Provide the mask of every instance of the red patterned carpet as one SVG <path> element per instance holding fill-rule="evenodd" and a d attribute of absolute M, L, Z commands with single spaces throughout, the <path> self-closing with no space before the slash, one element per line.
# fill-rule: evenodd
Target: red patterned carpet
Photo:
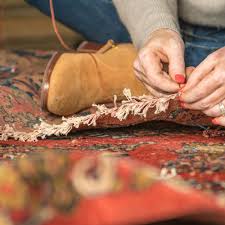
<path fill-rule="evenodd" d="M 46 140 L 41 140 L 37 142 L 21 142 L 13 140 L 4 141 L 0 141 L 0 154 L 1 160 L 7 162 L 16 161 L 20 158 L 38 153 L 43 154 L 50 151 L 67 153 L 72 160 L 77 160 L 86 156 L 94 156 L 104 152 L 112 152 L 121 157 L 125 161 L 131 158 L 143 162 L 160 169 L 162 176 L 170 176 L 181 177 L 193 188 L 201 193 L 210 193 L 209 196 L 219 203 L 220 207 L 225 210 L 225 148 L 224 137 L 205 138 L 202 134 L 203 129 L 199 127 L 187 127 L 166 122 L 149 122 L 141 125 L 123 128 L 103 129 L 72 133 L 65 137 L 51 137 Z M 47 52 L 28 52 L 24 51 L 8 52 L 1 51 L 0 56 L 0 94 L 2 103 L 0 106 L 0 124 L 3 128 L 4 124 L 15 125 L 20 128 L 22 123 L 31 128 L 40 121 L 37 118 L 42 117 L 59 120 L 42 112 L 39 110 L 40 86 L 44 68 L 51 54 Z M 152 222 L 157 222 L 163 219 L 173 219 L 179 216 L 179 206 L 174 203 L 176 210 L 170 212 L 170 216 L 166 216 L 166 211 L 161 210 L 161 215 L 157 216 L 153 213 L 146 216 L 149 211 L 143 210 L 136 211 L 138 216 L 133 218 L 129 213 L 135 213 L 135 207 L 132 207 L 130 212 L 120 208 L 119 204 L 124 207 L 129 207 L 129 204 L 134 204 L 132 196 L 123 194 L 119 200 L 103 199 L 104 205 L 111 204 L 111 211 L 100 207 L 94 212 L 94 206 L 92 202 L 85 208 L 87 202 L 83 202 L 76 215 L 71 221 L 75 221 L 85 225 L 92 224 L 100 225 L 111 224 L 146 224 Z M 170 207 L 173 208 L 173 198 L 165 200 L 164 191 L 160 192 L 160 188 L 156 191 L 151 191 L 158 194 L 157 198 L 149 197 L 152 194 L 146 192 L 146 202 L 144 196 L 139 198 L 144 200 L 140 202 L 140 207 L 147 207 L 151 212 L 156 207 L 156 211 L 165 207 L 166 202 L 170 202 Z M 198 204 L 202 199 L 198 201 L 194 194 L 189 194 L 188 199 L 184 197 L 179 200 L 180 205 L 186 204 L 192 207 L 198 205 L 196 209 L 196 214 L 202 210 Z M 68 220 L 58 220 L 58 223 L 49 223 L 52 224 L 69 224 Z M 92 221 L 86 218 L 80 219 L 81 215 L 84 217 L 86 209 Z M 225 224 L 225 216 L 219 220 L 218 224 Z M 208 205 L 208 212 L 217 215 Z M 96 219 L 94 213 L 98 213 L 101 220 Z M 97 205 L 101 203 L 101 198 L 94 203 Z M 213 216 L 211 216 L 212 224 L 216 224 Z M 161 198 L 160 193 L 165 202 L 161 202 Z M 215 207 L 215 211 L 221 211 Z M 0 204 L 2 202 L 0 193 Z M 188 200 L 194 199 L 192 203 Z"/>

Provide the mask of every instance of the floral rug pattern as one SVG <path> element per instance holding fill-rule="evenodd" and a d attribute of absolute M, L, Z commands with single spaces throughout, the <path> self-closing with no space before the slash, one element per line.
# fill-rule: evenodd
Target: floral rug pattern
<path fill-rule="evenodd" d="M 172 175 L 176 177 L 181 177 L 192 187 L 197 190 L 211 193 L 216 196 L 225 196 L 225 146 L 224 137 L 204 137 L 202 134 L 204 127 L 188 127 L 167 122 L 158 122 L 154 121 L 130 127 L 107 129 L 95 129 L 87 131 L 81 131 L 60 137 L 50 137 L 45 140 L 41 140 L 37 142 L 23 142 L 12 140 L 4 141 L 0 141 L 0 163 L 7 162 L 16 161 L 27 156 L 35 154 L 45 154 L 46 151 L 50 151 L 67 153 L 74 161 L 85 156 L 94 156 L 104 152 L 112 152 L 118 155 L 118 157 L 129 158 L 139 160 L 149 165 L 156 167 L 165 175 Z M 20 128 L 32 129 L 35 124 L 39 123 L 40 117 L 50 121 L 58 121 L 61 119 L 40 111 L 40 89 L 44 69 L 52 53 L 51 52 L 33 51 L 0 51 L 0 128 L 7 124 Z"/>

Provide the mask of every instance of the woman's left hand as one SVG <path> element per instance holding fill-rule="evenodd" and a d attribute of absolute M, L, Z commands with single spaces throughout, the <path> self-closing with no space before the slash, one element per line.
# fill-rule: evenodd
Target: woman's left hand
<path fill-rule="evenodd" d="M 189 109 L 197 110 L 201 110 L 207 115 L 213 117 L 217 117 L 211 121 L 215 124 L 225 126 L 225 64 L 225 47 L 224 47 L 216 51 L 211 54 L 194 69 L 189 78 L 184 88 L 180 92 L 180 99 L 182 107 Z"/>

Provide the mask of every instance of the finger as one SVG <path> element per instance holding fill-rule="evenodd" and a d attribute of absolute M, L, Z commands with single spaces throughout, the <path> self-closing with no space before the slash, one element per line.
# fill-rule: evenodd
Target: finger
<path fill-rule="evenodd" d="M 225 126 L 225 117 L 223 116 L 215 118 L 212 120 L 212 123 L 216 125 Z"/>
<path fill-rule="evenodd" d="M 137 78 L 143 83 L 146 88 L 150 93 L 151 94 L 156 97 L 164 97 L 167 95 L 162 93 L 161 93 L 153 88 L 149 85 L 147 77 L 143 74 L 143 72 L 138 69 L 140 68 L 137 64 L 135 69 L 134 67 L 134 71 Z"/>
<path fill-rule="evenodd" d="M 222 115 L 223 113 L 220 108 L 220 103 L 224 105 L 225 105 L 225 100 L 224 100 L 220 102 L 213 107 L 203 111 L 207 116 L 216 117 L 218 117 Z"/>
<path fill-rule="evenodd" d="M 174 93 L 178 91 L 179 89 L 179 85 L 173 81 L 169 76 L 168 78 L 168 74 L 163 71 L 162 70 L 161 65 L 161 61 L 159 57 L 155 54 L 153 53 L 149 53 L 147 56 L 146 54 L 142 60 L 139 59 L 140 65 L 142 66 L 143 70 L 147 77 L 151 86 L 157 89 L 167 92 Z"/>
<path fill-rule="evenodd" d="M 207 74 L 211 72 L 216 64 L 216 62 L 211 55 L 210 55 L 194 69 L 190 76 L 186 85 L 184 89 L 184 91 L 186 91 L 192 88 L 198 84 Z"/>
<path fill-rule="evenodd" d="M 187 66 L 185 70 L 186 76 L 186 82 L 187 82 L 191 74 L 195 68 L 196 67 L 190 66 L 188 68 Z M 187 83 L 183 84 L 180 84 L 179 96 L 180 96 L 186 84 Z"/>
<path fill-rule="evenodd" d="M 167 95 L 157 91 L 158 90 L 153 89 L 152 87 L 148 85 L 144 82 L 143 83 L 146 88 L 150 93 L 152 95 L 158 98 L 164 97 L 168 96 Z"/>
<path fill-rule="evenodd" d="M 200 100 L 208 96 L 221 86 L 221 82 L 218 82 L 218 74 L 213 71 L 209 74 L 195 86 L 185 91 L 186 87 L 186 85 L 184 88 L 181 95 L 180 96 L 180 100 L 187 103 L 192 103 Z M 191 77 L 190 78 L 191 80 Z"/>
<path fill-rule="evenodd" d="M 169 74 L 172 78 L 175 81 L 179 84 L 184 84 L 186 82 L 185 69 L 184 54 L 183 50 L 173 49 L 173 51 L 170 51 L 168 55 L 169 61 Z"/>
<path fill-rule="evenodd" d="M 150 84 L 144 72 L 143 73 L 143 68 L 141 67 L 139 62 L 135 61 L 134 66 L 134 72 L 136 76 L 139 80 L 140 81 L 147 86 L 151 85 Z"/>
<path fill-rule="evenodd" d="M 220 87 L 211 94 L 205 98 L 192 104 L 183 103 L 182 101 L 181 106 L 188 109 L 190 109 L 204 111 L 212 108 L 223 100 L 225 96 L 225 87 Z"/>
<path fill-rule="evenodd" d="M 186 80 L 188 80 L 192 72 L 194 71 L 195 67 L 191 66 L 187 67 L 186 68 L 186 72 L 185 70 L 186 74 Z"/>
<path fill-rule="evenodd" d="M 186 81 L 187 81 L 190 75 L 193 71 L 195 68 L 196 67 L 191 66 L 190 67 L 186 67 L 185 71 L 186 77 Z M 180 87 L 179 94 L 180 96 L 186 84 L 180 84 Z"/>

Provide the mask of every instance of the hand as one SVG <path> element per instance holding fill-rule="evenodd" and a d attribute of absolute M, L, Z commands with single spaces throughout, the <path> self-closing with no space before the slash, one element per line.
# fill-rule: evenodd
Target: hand
<path fill-rule="evenodd" d="M 225 117 L 221 117 L 222 115 L 222 111 L 219 104 L 222 103 L 225 107 L 225 46 L 211 54 L 198 66 L 192 72 L 190 77 L 187 82 L 186 86 L 183 88 L 180 97 L 181 102 L 182 100 L 182 106 L 185 108 L 203 111 L 206 115 L 213 117 L 219 117 L 212 121 L 216 124 L 220 124 L 225 126 Z"/>
<path fill-rule="evenodd" d="M 161 29 L 152 33 L 151 37 L 147 43 L 140 51 L 137 58 L 134 63 L 134 67 L 135 73 L 138 79 L 143 82 L 143 83 L 150 92 L 152 94 L 158 97 L 160 97 L 166 94 L 178 92 L 179 88 L 179 84 L 185 83 L 185 74 L 184 51 L 184 44 L 179 34 L 174 31 L 167 29 Z M 168 63 L 168 73 L 164 71 L 163 66 L 164 63 Z"/>

